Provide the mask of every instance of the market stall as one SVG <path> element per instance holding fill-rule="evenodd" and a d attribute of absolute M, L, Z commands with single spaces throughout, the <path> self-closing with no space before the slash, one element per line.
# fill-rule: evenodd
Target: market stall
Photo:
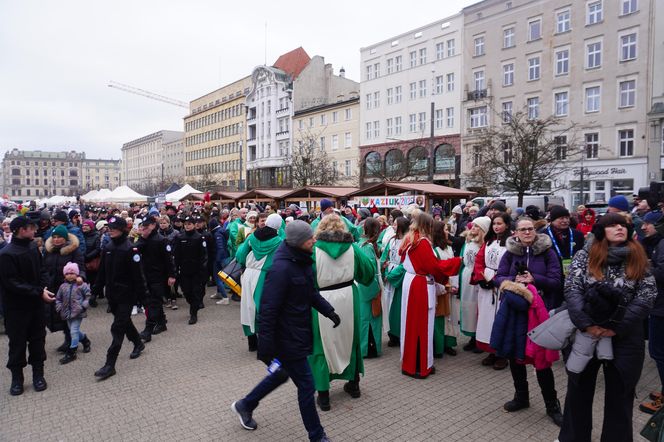
<path fill-rule="evenodd" d="M 300 205 L 304 204 L 308 210 L 315 210 L 318 206 L 321 199 L 325 198 L 334 201 L 339 208 L 340 203 L 349 199 L 348 195 L 359 190 L 359 188 L 355 187 L 325 186 L 305 186 L 305 187 L 293 190 L 286 194 L 283 198 L 287 205 L 292 202 Z"/>

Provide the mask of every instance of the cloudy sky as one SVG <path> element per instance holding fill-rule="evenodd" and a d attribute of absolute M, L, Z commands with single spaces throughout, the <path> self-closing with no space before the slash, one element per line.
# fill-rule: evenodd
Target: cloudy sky
<path fill-rule="evenodd" d="M 46 1 L 42 0 L 0 0 L 0 155 L 11 148 L 85 151 L 88 157 L 120 158 L 123 143 L 162 129 L 182 130 L 185 109 L 110 88 L 106 85 L 112 80 L 187 102 L 251 73 L 253 68 L 264 63 L 272 64 L 280 54 L 301 46 L 311 55 L 323 55 L 336 72 L 343 65 L 349 78 L 359 81 L 359 49 L 398 34 L 454 14 L 474 0 L 421 0 L 411 3 L 393 0 L 379 1 L 336 0 L 332 2 L 293 0 L 287 2 L 265 1 L 180 0 L 117 0 L 110 2 L 95 0 Z M 265 35 L 267 21 L 267 46 Z"/>

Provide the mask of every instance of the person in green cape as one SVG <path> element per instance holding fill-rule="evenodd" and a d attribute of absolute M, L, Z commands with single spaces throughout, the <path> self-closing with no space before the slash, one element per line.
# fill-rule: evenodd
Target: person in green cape
<path fill-rule="evenodd" d="M 375 219 L 370 217 L 365 220 L 363 239 L 359 246 L 373 264 L 375 274 L 373 279 L 367 284 L 358 283 L 360 298 L 360 312 L 361 316 L 360 331 L 360 343 L 363 357 L 371 358 L 380 356 L 382 347 L 382 312 L 381 301 L 382 281 L 379 269 L 377 241 L 380 230 L 380 223 Z"/>
<path fill-rule="evenodd" d="M 454 348 L 457 344 L 456 336 L 445 333 L 447 317 L 443 314 L 438 315 L 439 307 L 438 303 L 445 303 L 440 309 L 452 315 L 451 297 L 455 295 L 457 291 L 453 290 L 452 283 L 446 286 L 436 285 L 441 288 L 441 292 L 437 297 L 437 310 L 434 321 L 433 343 L 434 345 L 434 358 L 442 358 L 444 353 L 455 355 Z M 439 260 L 445 260 L 454 258 L 454 253 L 445 228 L 445 224 L 441 221 L 433 221 L 432 242 L 434 253 Z"/>
<path fill-rule="evenodd" d="M 334 204 L 331 200 L 327 199 L 321 199 L 320 206 L 321 212 L 319 216 L 315 218 L 311 225 L 312 229 L 316 231 L 318 225 L 325 216 L 329 215 L 334 214 Z M 340 220 L 344 223 L 346 228 L 352 235 L 355 241 L 359 241 L 361 237 L 361 233 L 356 226 L 351 223 L 346 217 L 340 217 Z"/>
<path fill-rule="evenodd" d="M 247 336 L 249 351 L 257 351 L 257 327 L 256 318 L 260 308 L 260 304 L 263 291 L 265 278 L 272 265 L 272 258 L 283 239 L 278 233 L 281 228 L 282 220 L 276 213 L 268 216 L 264 227 L 259 228 L 244 241 L 239 247 L 236 254 L 236 261 L 246 268 L 241 277 L 242 295 L 240 305 L 241 322 L 245 336 Z"/>
<path fill-rule="evenodd" d="M 402 286 L 405 270 L 401 262 L 401 258 L 399 251 L 404 236 L 408 233 L 410 222 L 406 217 L 400 216 L 394 219 L 392 228 L 395 233 L 388 241 L 385 246 L 380 260 L 385 279 L 385 283 L 382 302 L 383 306 L 383 325 L 387 330 L 389 347 L 396 347 L 400 346 L 401 318 Z"/>
<path fill-rule="evenodd" d="M 229 253 L 231 258 L 235 257 L 237 249 L 237 245 L 236 241 L 239 227 L 241 225 L 245 222 L 246 216 L 248 209 L 244 208 L 238 209 L 231 209 L 230 216 L 231 220 L 227 228 L 228 229 L 229 237 L 227 242 L 228 248 Z"/>

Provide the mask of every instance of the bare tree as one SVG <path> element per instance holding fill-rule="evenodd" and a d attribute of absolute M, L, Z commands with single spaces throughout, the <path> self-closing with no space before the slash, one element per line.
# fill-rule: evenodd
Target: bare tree
<path fill-rule="evenodd" d="M 498 193 L 511 192 L 517 194 L 519 206 L 523 203 L 523 195 L 554 190 L 556 179 L 571 170 L 581 155 L 585 155 L 579 143 L 578 134 L 581 127 L 574 122 L 565 123 L 559 117 L 551 116 L 543 119 L 529 118 L 527 112 L 520 111 L 510 115 L 497 114 L 502 123 L 483 129 L 468 153 L 472 161 L 472 167 L 466 178 L 470 184 Z"/>
<path fill-rule="evenodd" d="M 323 146 L 320 145 L 318 134 L 300 131 L 300 138 L 294 141 L 291 158 L 291 176 L 294 187 L 301 187 L 311 185 L 334 185 L 337 178 L 337 173 Z"/>

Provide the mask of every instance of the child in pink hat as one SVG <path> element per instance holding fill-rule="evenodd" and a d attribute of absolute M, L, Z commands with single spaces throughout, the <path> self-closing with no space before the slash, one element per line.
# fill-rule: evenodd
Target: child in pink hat
<path fill-rule="evenodd" d="M 87 336 L 80 329 L 82 321 L 87 315 L 87 310 L 91 293 L 88 283 L 78 284 L 77 279 L 79 276 L 79 269 L 77 264 L 72 262 L 68 262 L 63 269 L 65 280 L 59 288 L 56 297 L 56 311 L 60 313 L 62 319 L 67 321 L 71 334 L 71 344 L 65 355 L 60 361 L 61 364 L 66 364 L 75 360 L 79 341 L 83 344 L 83 352 L 86 353 L 90 352 L 91 343 Z"/>

